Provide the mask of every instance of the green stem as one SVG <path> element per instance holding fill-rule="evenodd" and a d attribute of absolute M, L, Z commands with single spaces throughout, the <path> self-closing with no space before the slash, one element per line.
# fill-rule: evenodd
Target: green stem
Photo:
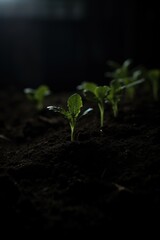
<path fill-rule="evenodd" d="M 100 112 L 100 127 L 102 128 L 104 125 L 104 104 L 100 103 L 98 105 Z"/>
<path fill-rule="evenodd" d="M 115 105 L 114 103 L 112 107 L 113 111 L 114 117 L 117 117 L 118 113 L 118 104 L 116 102 Z"/>
<path fill-rule="evenodd" d="M 74 123 L 70 123 L 71 135 L 71 142 L 75 141 L 74 140 L 74 134 L 75 124 Z"/>

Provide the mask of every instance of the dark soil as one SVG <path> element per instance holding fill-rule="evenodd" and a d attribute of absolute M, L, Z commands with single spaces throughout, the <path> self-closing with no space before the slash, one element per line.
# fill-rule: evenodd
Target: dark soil
<path fill-rule="evenodd" d="M 23 93 L 14 89 L 8 89 L 7 91 L 1 90 L 0 96 L 0 209 L 1 229 L 11 229 L 18 232 L 21 228 L 24 232 L 33 231 L 41 233 L 56 233 L 65 236 L 76 231 L 76 236 L 87 232 L 91 234 L 102 233 L 108 233 L 113 226 L 116 232 L 117 226 L 124 230 L 129 228 L 134 231 L 143 223 L 147 228 L 151 223 L 156 224 L 160 214 L 160 125 L 160 113 L 159 102 L 155 103 L 150 96 L 140 96 L 131 103 L 122 103 L 117 120 L 113 118 L 110 108 L 106 105 L 105 124 L 102 133 L 99 129 L 99 117 L 97 109 L 79 121 L 76 131 L 76 139 L 75 143 L 70 143 L 70 131 L 68 123 L 59 116 L 43 109 L 39 114 L 32 103 L 27 100 Z M 64 105 L 70 93 L 59 93 L 46 100 L 46 106 L 54 104 Z"/>

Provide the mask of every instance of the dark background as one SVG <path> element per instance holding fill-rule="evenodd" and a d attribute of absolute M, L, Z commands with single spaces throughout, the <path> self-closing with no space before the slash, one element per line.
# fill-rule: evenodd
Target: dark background
<path fill-rule="evenodd" d="M 135 65 L 139 64 L 143 64 L 150 68 L 153 67 L 160 67 L 160 19 L 158 3 L 151 1 L 145 2 L 141 1 L 113 0 L 100 1 L 88 0 L 40 0 L 20 0 L 0 0 L 0 81 L 2 86 L 11 84 L 22 87 L 35 87 L 43 83 L 48 84 L 57 90 L 62 89 L 74 89 L 81 81 L 95 81 L 100 83 L 104 81 L 104 73 L 106 70 L 106 61 L 111 59 L 121 62 L 128 58 L 132 58 Z"/>

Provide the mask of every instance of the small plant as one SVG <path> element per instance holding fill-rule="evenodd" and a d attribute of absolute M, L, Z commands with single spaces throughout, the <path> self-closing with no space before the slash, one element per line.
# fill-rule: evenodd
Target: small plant
<path fill-rule="evenodd" d="M 90 108 L 89 108 L 82 113 L 81 110 L 81 109 L 83 106 L 83 104 L 81 96 L 78 94 L 76 93 L 72 95 L 68 98 L 67 104 L 68 110 L 63 109 L 65 108 L 54 106 L 50 106 L 46 107 L 50 110 L 54 110 L 52 111 L 62 114 L 68 121 L 70 126 L 71 132 L 71 141 L 73 142 L 75 138 L 75 130 L 76 124 L 79 118 L 86 115 L 91 111 L 94 109 Z"/>
<path fill-rule="evenodd" d="M 126 60 L 122 63 L 124 64 L 120 64 L 116 62 L 112 61 L 108 61 L 107 64 L 113 71 L 112 72 L 108 72 L 106 73 L 106 77 L 108 77 L 112 79 L 121 79 L 128 78 L 130 75 L 130 68 L 132 61 L 129 59 Z"/>
<path fill-rule="evenodd" d="M 114 117 L 117 117 L 118 113 L 118 103 L 120 102 L 122 95 L 123 90 L 129 90 L 133 88 L 134 86 L 139 84 L 143 82 L 144 80 L 145 79 L 141 79 L 130 83 L 126 82 L 128 83 L 124 84 L 124 81 L 122 81 L 112 80 L 110 83 L 110 89 L 109 94 L 107 98 L 109 103 L 111 104 L 113 112 Z"/>
<path fill-rule="evenodd" d="M 147 71 L 147 76 L 146 76 L 150 83 L 152 87 L 152 91 L 154 100 L 157 101 L 159 97 L 158 94 L 159 96 L 159 88 L 160 74 L 160 70 L 158 69 L 154 69 Z"/>
<path fill-rule="evenodd" d="M 45 97 L 49 95 L 50 93 L 49 87 L 45 85 L 43 85 L 39 86 L 37 89 L 33 89 L 29 88 L 24 89 L 24 92 L 29 100 L 33 102 L 34 102 L 34 105 L 35 103 L 37 109 L 40 110 L 42 110 L 44 106 L 44 101 Z"/>
<path fill-rule="evenodd" d="M 136 81 L 125 85 L 124 82 L 124 81 L 114 79 L 114 80 L 111 81 L 109 86 L 98 86 L 94 83 L 90 82 L 84 82 L 76 88 L 78 88 L 78 90 L 83 90 L 83 93 L 87 100 L 97 103 L 100 113 L 100 127 L 102 128 L 104 125 L 104 117 L 105 103 L 107 103 L 111 104 L 113 112 L 114 117 L 117 117 L 118 113 L 118 105 L 121 99 L 122 94 L 123 90 L 131 88 L 135 85 L 136 85 L 144 81 L 144 79 L 138 80 Z"/>
<path fill-rule="evenodd" d="M 142 72 L 139 70 L 135 70 L 130 77 L 126 78 L 124 78 L 124 83 L 126 86 L 128 85 L 129 87 L 126 87 L 126 91 L 127 97 L 128 99 L 133 100 L 133 99 L 135 95 L 135 86 L 143 82 L 145 80 L 143 79 L 142 78 Z"/>
<path fill-rule="evenodd" d="M 100 127 L 102 128 L 104 125 L 104 116 L 105 104 L 107 101 L 107 99 L 109 92 L 110 89 L 109 86 L 98 86 L 94 83 L 88 82 L 84 82 L 76 88 L 80 89 L 78 90 L 83 90 L 84 96 L 85 96 L 87 100 L 97 103 L 98 107 L 99 107 L 100 117 Z"/>
<path fill-rule="evenodd" d="M 124 61 L 122 65 L 121 65 L 118 63 L 111 61 L 108 62 L 108 64 L 113 70 L 113 72 L 108 72 L 106 73 L 106 77 L 108 77 L 121 83 L 125 86 L 127 99 L 133 100 L 133 99 L 135 95 L 135 86 L 139 84 L 145 80 L 143 79 L 142 78 L 142 71 L 139 69 L 131 69 L 131 65 L 132 61 L 129 59 L 125 61 Z M 126 86 L 129 85 L 129 87 Z"/>
<path fill-rule="evenodd" d="M 107 99 L 110 104 L 111 104 L 113 112 L 114 117 L 117 117 L 118 113 L 118 103 L 119 103 L 121 99 L 122 91 L 124 88 L 119 81 L 113 80 L 110 83 L 110 89 Z"/>

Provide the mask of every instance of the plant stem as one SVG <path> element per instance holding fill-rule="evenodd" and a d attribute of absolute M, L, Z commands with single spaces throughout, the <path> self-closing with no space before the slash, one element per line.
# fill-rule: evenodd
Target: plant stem
<path fill-rule="evenodd" d="M 118 113 L 118 104 L 116 103 L 115 102 L 112 106 L 114 117 L 117 117 Z"/>
<path fill-rule="evenodd" d="M 71 123 L 70 122 L 71 134 L 71 142 L 75 141 L 74 140 L 74 134 L 75 124 Z"/>
<path fill-rule="evenodd" d="M 100 127 L 102 128 L 104 125 L 104 104 L 100 103 L 98 105 L 100 112 Z"/>

